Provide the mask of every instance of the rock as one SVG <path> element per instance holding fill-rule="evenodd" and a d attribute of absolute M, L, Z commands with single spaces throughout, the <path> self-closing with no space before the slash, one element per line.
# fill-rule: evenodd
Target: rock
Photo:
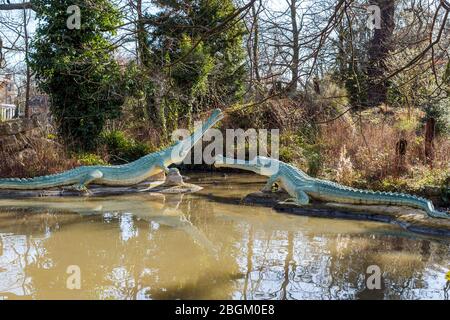
<path fill-rule="evenodd" d="M 286 200 L 289 196 L 287 193 L 283 192 L 274 192 L 270 193 L 262 192 L 257 192 L 249 194 L 247 196 L 243 198 L 242 203 L 248 205 L 257 204 L 265 206 L 272 207 L 277 206 L 278 202 Z"/>
<path fill-rule="evenodd" d="M 170 167 L 169 172 L 166 178 L 165 185 L 170 186 L 174 186 L 183 185 L 184 183 L 182 175 L 181 175 L 179 170 L 176 168 L 171 168 Z"/>
<path fill-rule="evenodd" d="M 164 184 L 149 189 L 146 191 L 166 194 L 173 194 L 192 193 L 197 192 L 203 189 L 203 187 L 193 184 L 185 183 L 182 185 L 174 185 L 172 186 Z"/>
<path fill-rule="evenodd" d="M 431 197 L 438 197 L 442 194 L 442 190 L 441 187 L 434 186 L 430 186 L 426 185 L 420 190 L 423 195 Z"/>
<path fill-rule="evenodd" d="M 160 173 L 153 176 L 148 179 L 150 181 L 164 181 L 166 178 L 165 173 L 163 172 Z"/>
<path fill-rule="evenodd" d="M 12 135 L 8 135 L 6 136 L 0 137 L 0 151 L 9 152 L 14 152 L 22 149 L 24 145 L 22 141 L 18 140 L 16 136 Z"/>
<path fill-rule="evenodd" d="M 152 187 L 147 190 L 150 192 L 155 192 L 167 194 L 172 194 L 191 193 L 199 191 L 203 189 L 202 187 L 193 184 L 185 183 L 182 176 L 177 168 L 170 168 L 167 176 L 165 182 L 155 187 Z"/>
<path fill-rule="evenodd" d="M 43 138 L 47 125 L 48 125 L 47 118 L 39 116 L 31 119 L 15 119 L 8 121 L 4 122 L 0 122 L 0 151 L 9 152 L 14 153 L 23 150 L 27 145 L 29 139 L 34 138 Z"/>
<path fill-rule="evenodd" d="M 28 148 L 21 151 L 17 154 L 17 161 L 21 162 L 22 164 L 28 162 L 32 159 L 35 159 L 37 155 L 36 151 L 32 149 Z"/>

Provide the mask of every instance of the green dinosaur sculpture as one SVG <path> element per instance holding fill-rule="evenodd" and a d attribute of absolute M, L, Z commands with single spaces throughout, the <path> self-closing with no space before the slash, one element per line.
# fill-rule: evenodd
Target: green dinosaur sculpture
<path fill-rule="evenodd" d="M 169 171 L 168 167 L 172 164 L 182 162 L 196 142 L 200 140 L 207 130 L 224 117 L 220 109 L 215 109 L 209 119 L 189 137 L 164 150 L 149 154 L 135 161 L 128 164 L 115 166 L 83 166 L 57 174 L 26 179 L 10 178 L 4 179 L 0 179 L 0 189 L 13 189 L 22 190 L 43 189 L 66 186 L 72 186 L 78 190 L 87 190 L 86 186 L 91 183 L 100 185 L 117 186 L 129 186 L 137 184 L 156 174 L 163 172 L 168 173 Z"/>
<path fill-rule="evenodd" d="M 411 195 L 399 193 L 377 192 L 352 188 L 328 181 L 314 178 L 309 176 L 301 170 L 293 166 L 278 160 L 259 156 L 250 161 L 231 159 L 218 155 L 215 159 L 215 166 L 235 168 L 252 171 L 260 175 L 268 176 L 269 180 L 262 190 L 264 192 L 271 192 L 272 186 L 276 183 L 289 193 L 292 198 L 290 200 L 295 204 L 303 206 L 308 204 L 311 198 L 323 201 L 328 201 L 341 203 L 360 204 L 381 204 L 405 206 L 417 208 L 424 210 L 430 217 L 439 218 L 450 218 L 450 214 L 436 210 L 430 200 Z"/>

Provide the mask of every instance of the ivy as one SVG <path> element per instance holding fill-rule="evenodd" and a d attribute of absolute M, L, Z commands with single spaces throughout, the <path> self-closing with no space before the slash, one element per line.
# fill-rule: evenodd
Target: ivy
<path fill-rule="evenodd" d="M 58 129 L 59 134 L 70 149 L 79 150 L 91 150 L 95 148 L 104 125 L 107 120 L 116 118 L 120 115 L 121 107 L 123 100 L 121 92 L 121 75 L 118 64 L 112 57 L 112 46 L 107 37 L 115 34 L 115 29 L 120 22 L 120 13 L 109 1 L 103 0 L 90 1 L 86 0 L 73 1 L 65 0 L 33 0 L 39 22 L 35 37 L 32 43 L 32 51 L 30 57 L 30 65 L 36 74 L 36 78 L 41 89 L 48 94 L 51 100 L 51 111 Z M 69 29 L 66 23 L 70 15 L 66 11 L 68 7 L 75 4 L 81 9 L 81 29 Z"/>

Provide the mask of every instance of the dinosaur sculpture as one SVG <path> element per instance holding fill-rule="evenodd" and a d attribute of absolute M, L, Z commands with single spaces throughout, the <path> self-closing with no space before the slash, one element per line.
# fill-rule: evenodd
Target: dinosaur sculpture
<path fill-rule="evenodd" d="M 73 186 L 76 190 L 87 191 L 87 185 L 91 183 L 100 185 L 117 186 L 129 186 L 137 184 L 156 174 L 162 172 L 169 173 L 169 166 L 174 163 L 178 163 L 182 162 L 196 142 L 200 140 L 207 130 L 224 117 L 220 109 L 215 109 L 209 119 L 189 137 L 178 142 L 169 148 L 153 153 L 147 155 L 133 162 L 124 165 L 112 166 L 83 166 L 57 174 L 26 179 L 10 178 L 4 179 L 0 179 L 0 189 L 13 189 L 20 190 L 43 189 L 66 186 Z"/>
<path fill-rule="evenodd" d="M 376 192 L 368 190 L 357 189 L 345 186 L 329 181 L 317 179 L 309 176 L 301 170 L 293 166 L 278 160 L 259 156 L 250 161 L 227 158 L 219 154 L 215 159 L 215 167 L 229 167 L 252 171 L 260 175 L 268 176 L 269 180 L 262 190 L 264 192 L 272 192 L 272 186 L 276 183 L 287 192 L 292 198 L 283 203 L 292 203 L 302 206 L 309 204 L 310 197 L 314 199 L 341 203 L 360 204 L 381 204 L 405 206 L 417 208 L 424 210 L 430 217 L 437 218 L 450 218 L 450 214 L 436 210 L 430 200 L 411 195 L 399 193 Z"/>

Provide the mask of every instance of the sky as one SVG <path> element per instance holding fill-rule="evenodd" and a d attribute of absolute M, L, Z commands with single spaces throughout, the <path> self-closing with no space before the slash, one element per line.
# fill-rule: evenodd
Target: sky
<path fill-rule="evenodd" d="M 4 47 L 12 47 L 14 42 L 16 43 L 17 47 L 23 47 L 24 42 L 23 37 L 17 38 L 18 32 L 19 30 L 21 35 L 23 32 L 22 24 L 23 18 L 23 11 L 0 11 L 0 23 L 3 21 L 13 21 L 14 26 L 9 27 L 4 24 L 0 24 L 0 36 L 2 38 Z M 16 74 L 17 74 L 20 79 L 20 75 L 25 73 L 25 66 L 24 64 L 25 56 L 23 52 L 2 49 L 5 57 L 6 64 L 6 68 Z M 284 10 L 287 6 L 286 0 L 265 0 L 267 8 L 273 10 Z M 31 39 L 33 36 L 38 23 L 35 19 L 35 13 L 31 10 L 26 10 L 29 17 L 28 32 Z M 18 0 L 11 0 L 12 3 L 21 1 Z M 117 0 L 119 3 L 125 0 Z M 150 0 L 146 2 L 150 4 Z"/>

